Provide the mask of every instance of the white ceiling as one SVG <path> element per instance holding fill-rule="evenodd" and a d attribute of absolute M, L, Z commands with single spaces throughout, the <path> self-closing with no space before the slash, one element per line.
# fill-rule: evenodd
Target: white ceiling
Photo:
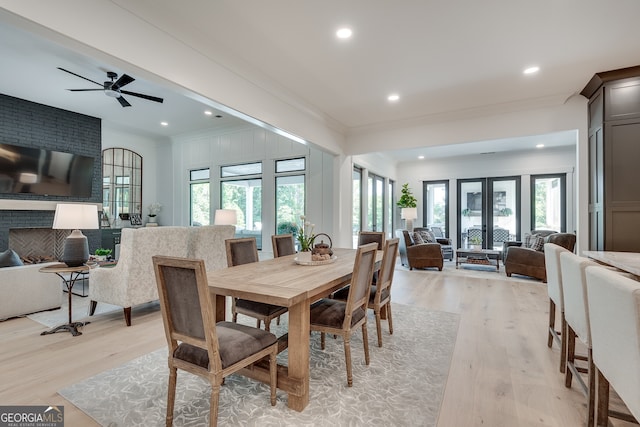
<path fill-rule="evenodd" d="M 229 1 L 191 0 L 188 7 L 173 0 L 110 0 L 114 4 L 215 60 L 247 80 L 280 88 L 283 95 L 294 97 L 342 127 L 345 134 L 370 127 L 393 126 L 404 121 L 433 117 L 443 120 L 485 109 L 509 111 L 543 100 L 563 101 L 579 92 L 594 73 L 640 64 L 640 2 L 636 0 L 543 0 L 530 3 L 512 0 L 458 1 L 414 0 L 327 0 L 316 2 L 294 0 L 264 1 Z M 124 108 L 100 92 L 72 93 L 63 89 L 90 87 L 94 85 L 55 69 L 61 67 L 101 82 L 107 70 L 137 76 L 133 71 L 87 57 L 4 24 L 0 9 L 0 92 L 101 118 L 107 122 L 168 136 L 206 127 L 238 125 L 238 120 L 225 113 L 218 121 L 203 115 L 204 105 L 185 96 L 185 92 L 167 82 L 158 84 L 138 79 L 126 89 L 166 98 L 163 105 L 127 96 L 133 107 Z M 491 146 L 462 144 L 458 147 L 431 147 L 432 155 L 496 151 L 515 145 L 509 141 L 490 141 Z M 551 145 L 574 144 L 573 132 L 562 132 L 549 139 Z M 355 33 L 350 41 L 338 41 L 333 34 L 342 25 L 349 25 Z M 392 152 L 396 160 L 408 160 L 424 152 L 419 148 Z M 541 72 L 530 77 L 522 74 L 523 68 L 537 64 Z M 385 99 L 392 92 L 400 94 L 400 101 L 391 104 Z M 135 38 L 135 29 L 114 27 L 114 31 L 130 31 Z M 160 129 L 158 122 L 165 120 L 171 125 Z M 538 135 L 526 143 L 540 140 Z"/>

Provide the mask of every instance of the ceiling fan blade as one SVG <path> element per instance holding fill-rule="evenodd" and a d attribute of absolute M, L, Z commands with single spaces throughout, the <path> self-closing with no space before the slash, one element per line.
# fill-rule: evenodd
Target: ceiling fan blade
<path fill-rule="evenodd" d="M 127 91 L 122 90 L 121 93 L 127 94 L 133 96 L 134 96 L 152 101 L 158 102 L 159 103 L 163 103 L 163 98 L 156 97 L 148 95 L 133 92 Z"/>
<path fill-rule="evenodd" d="M 104 86 L 103 85 L 102 83 L 99 83 L 90 79 L 75 73 L 60 67 L 56 67 L 60 70 L 70 74 L 88 81 L 98 85 L 100 86 Z"/>
<path fill-rule="evenodd" d="M 118 100 L 122 107 L 128 107 L 132 105 L 123 97 L 121 96 L 115 99 L 117 99 Z"/>
<path fill-rule="evenodd" d="M 116 90 L 134 81 L 135 79 L 127 74 L 123 74 L 114 82 L 112 86 L 111 86 L 113 90 Z"/>
<path fill-rule="evenodd" d="M 102 91 L 105 89 L 66 89 L 69 91 L 98 91 Z"/>

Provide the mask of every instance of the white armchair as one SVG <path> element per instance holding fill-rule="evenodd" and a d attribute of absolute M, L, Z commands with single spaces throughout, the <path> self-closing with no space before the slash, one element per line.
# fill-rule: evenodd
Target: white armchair
<path fill-rule="evenodd" d="M 90 271 L 89 297 L 91 301 L 90 315 L 94 314 L 97 302 L 102 302 L 123 307 L 125 319 L 127 326 L 131 326 L 131 307 L 137 305 L 159 299 L 152 260 L 153 255 L 184 257 L 188 254 L 189 230 L 185 227 L 152 227 L 135 229 L 129 228 L 122 229 L 120 252 L 120 257 L 116 266 L 107 268 L 97 268 Z"/>

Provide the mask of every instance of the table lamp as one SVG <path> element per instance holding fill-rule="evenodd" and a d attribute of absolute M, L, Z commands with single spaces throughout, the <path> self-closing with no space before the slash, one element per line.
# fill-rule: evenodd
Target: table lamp
<path fill-rule="evenodd" d="M 92 204 L 57 204 L 52 229 L 60 229 L 73 230 L 69 236 L 65 239 L 62 261 L 70 267 L 82 266 L 89 258 L 88 242 L 86 236 L 81 233 L 80 229 L 99 229 L 97 206 Z"/>
<path fill-rule="evenodd" d="M 214 225 L 236 225 L 237 221 L 237 215 L 236 210 L 232 209 L 217 209 L 215 212 Z"/>
<path fill-rule="evenodd" d="M 405 220 L 406 224 L 406 228 L 409 232 L 413 231 L 413 220 L 417 219 L 417 208 L 402 208 L 401 211 L 401 218 Z"/>

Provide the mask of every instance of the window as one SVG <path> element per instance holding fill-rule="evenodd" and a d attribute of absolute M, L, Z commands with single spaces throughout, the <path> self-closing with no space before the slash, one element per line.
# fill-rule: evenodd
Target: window
<path fill-rule="evenodd" d="M 367 228 L 371 231 L 383 231 L 384 225 L 384 208 L 383 210 L 384 202 L 384 178 L 373 174 L 369 174 L 368 179 L 368 195 Z"/>
<path fill-rule="evenodd" d="M 352 219 L 352 230 L 353 248 L 357 247 L 359 230 L 361 230 L 361 224 L 362 200 L 361 196 L 362 192 L 362 169 L 358 167 L 354 167 L 352 174 L 352 182 L 353 190 L 352 201 L 353 206 Z"/>
<path fill-rule="evenodd" d="M 429 227 L 439 227 L 444 236 L 449 236 L 449 220 L 448 216 L 449 208 L 449 181 L 431 181 L 423 183 L 423 211 L 424 224 Z"/>
<path fill-rule="evenodd" d="M 387 215 L 387 222 L 386 226 L 387 232 L 387 238 L 393 238 L 393 232 L 394 212 L 395 212 L 393 200 L 394 200 L 394 190 L 395 182 L 389 179 L 388 184 L 388 192 Z"/>
<path fill-rule="evenodd" d="M 190 178 L 190 225 L 194 226 L 201 225 L 210 225 L 210 172 L 209 168 L 191 170 L 189 174 Z"/>
<path fill-rule="evenodd" d="M 276 194 L 276 234 L 295 234 L 300 215 L 303 215 L 305 211 L 305 174 L 290 174 L 293 172 L 305 171 L 305 158 L 298 158 L 296 159 L 276 161 L 276 181 L 275 196 Z"/>
<path fill-rule="evenodd" d="M 566 232 L 566 174 L 552 174 L 547 175 L 531 175 L 531 193 L 532 221 L 533 229 L 544 229 Z"/>
<path fill-rule="evenodd" d="M 220 205 L 222 209 L 232 209 L 236 210 L 237 214 L 236 237 L 255 237 L 258 249 L 262 249 L 262 178 L 261 180 L 262 167 L 262 163 L 245 164 L 221 167 L 221 201 Z M 239 178 L 245 174 L 250 175 L 244 178 Z"/>

